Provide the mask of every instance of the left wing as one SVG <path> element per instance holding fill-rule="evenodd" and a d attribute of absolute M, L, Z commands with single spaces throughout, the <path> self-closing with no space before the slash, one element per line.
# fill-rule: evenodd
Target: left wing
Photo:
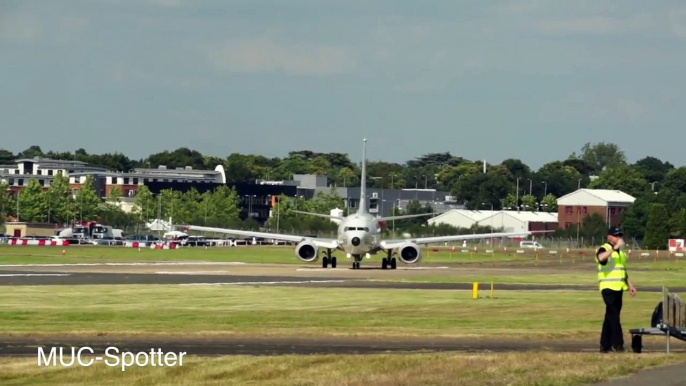
<path fill-rule="evenodd" d="M 537 233 L 547 232 L 549 231 L 526 231 L 524 232 L 496 233 L 468 234 L 462 235 L 426 237 L 393 240 L 384 240 L 379 243 L 383 249 L 390 249 L 395 248 L 405 243 L 409 242 L 417 244 L 426 244 L 466 240 L 474 239 L 493 238 L 527 236 Z"/>
<path fill-rule="evenodd" d="M 296 242 L 300 242 L 307 240 L 318 247 L 334 249 L 338 247 L 338 241 L 334 239 L 320 238 L 286 234 L 269 233 L 221 228 L 206 227 L 200 226 L 188 225 L 184 226 L 180 225 L 179 227 L 190 230 L 206 232 L 225 233 L 225 234 L 238 235 L 252 237 L 258 237 Z"/>

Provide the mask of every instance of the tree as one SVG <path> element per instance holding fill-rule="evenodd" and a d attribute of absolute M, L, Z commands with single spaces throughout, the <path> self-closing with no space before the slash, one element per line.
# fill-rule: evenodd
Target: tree
<path fill-rule="evenodd" d="M 69 184 L 68 179 L 61 174 L 57 174 L 52 181 L 49 189 L 47 195 L 49 210 L 49 217 L 48 221 L 63 224 L 68 224 L 73 219 L 74 213 L 74 199 Z"/>
<path fill-rule="evenodd" d="M 554 195 L 550 194 L 547 194 L 541 201 L 541 208 L 546 212 L 556 212 L 557 210 L 557 199 Z"/>
<path fill-rule="evenodd" d="M 37 179 L 31 178 L 26 186 L 21 191 L 18 196 L 19 212 L 19 221 L 32 222 L 45 222 L 47 217 L 48 208 L 47 197 Z"/>
<path fill-rule="evenodd" d="M 632 167 L 638 171 L 648 183 L 658 182 L 662 182 L 670 170 L 674 169 L 674 165 L 668 162 L 664 162 L 652 156 L 648 156 L 637 161 Z"/>
<path fill-rule="evenodd" d="M 3 224 L 7 216 L 14 212 L 12 209 L 14 205 L 14 201 L 11 196 L 8 185 L 0 182 L 0 220 Z"/>
<path fill-rule="evenodd" d="M 635 197 L 646 193 L 649 189 L 649 185 L 640 172 L 634 168 L 624 165 L 613 168 L 604 170 L 596 180 L 590 181 L 589 188 L 594 189 L 604 189 L 619 190 Z"/>
<path fill-rule="evenodd" d="M 686 237 L 686 208 L 683 208 L 672 215 L 670 222 L 670 236 L 673 238 L 682 238 Z"/>
<path fill-rule="evenodd" d="M 536 211 L 537 209 L 536 197 L 527 194 L 521 198 L 522 202 L 522 210 L 527 211 Z"/>
<path fill-rule="evenodd" d="M 680 168 L 673 169 L 668 172 L 664 178 L 662 186 L 660 190 L 665 189 L 672 189 L 686 194 L 686 167 L 678 167 Z"/>
<path fill-rule="evenodd" d="M 644 249 L 666 249 L 670 233 L 669 216 L 664 205 L 656 203 L 650 206 L 644 239 Z"/>
<path fill-rule="evenodd" d="M 588 163 L 596 172 L 601 172 L 606 169 L 610 169 L 627 164 L 625 153 L 616 144 L 600 142 L 596 144 L 586 143 L 581 150 L 581 155 L 578 157 L 573 153 L 571 158 L 578 158 Z"/>
<path fill-rule="evenodd" d="M 157 200 L 155 199 L 147 186 L 141 186 L 138 190 L 136 195 L 135 202 L 134 213 L 143 221 L 147 222 L 157 218 L 158 210 Z"/>
<path fill-rule="evenodd" d="M 79 221 L 89 221 L 95 219 L 100 213 L 101 200 L 95 190 L 93 177 L 88 175 L 77 193 L 74 202 L 74 214 L 78 216 Z"/>

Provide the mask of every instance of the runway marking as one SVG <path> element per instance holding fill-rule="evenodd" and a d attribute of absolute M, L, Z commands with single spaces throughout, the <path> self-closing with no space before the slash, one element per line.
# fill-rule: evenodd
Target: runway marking
<path fill-rule="evenodd" d="M 230 271 L 226 271 L 222 270 L 220 271 L 181 271 L 177 272 L 171 271 L 161 271 L 155 272 L 155 274 L 172 275 L 193 275 L 197 274 L 216 273 L 225 273 Z"/>
<path fill-rule="evenodd" d="M 70 276 L 70 274 L 0 274 L 0 277 L 16 277 L 35 276 Z"/>
<path fill-rule="evenodd" d="M 269 282 L 265 281 L 257 282 L 236 282 L 214 283 L 183 283 L 177 285 L 184 286 L 211 286 L 234 285 L 257 285 L 290 284 L 300 284 L 323 283 L 341 283 L 346 281 L 344 280 L 312 280 L 310 281 L 275 281 Z"/>
<path fill-rule="evenodd" d="M 197 265 L 246 265 L 252 263 L 236 262 L 148 262 L 146 263 L 58 263 L 36 264 L 12 264 L 0 265 L 0 267 L 68 267 L 75 266 L 73 267 L 84 266 L 148 266 L 167 265 L 174 266 Z"/>

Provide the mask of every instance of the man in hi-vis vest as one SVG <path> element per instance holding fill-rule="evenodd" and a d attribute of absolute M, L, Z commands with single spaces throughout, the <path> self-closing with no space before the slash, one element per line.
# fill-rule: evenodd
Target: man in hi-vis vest
<path fill-rule="evenodd" d="M 629 278 L 626 268 L 627 255 L 622 248 L 625 244 L 622 238 L 623 233 L 619 228 L 611 227 L 608 231 L 607 238 L 608 242 L 602 245 L 596 252 L 596 260 L 598 271 L 599 288 L 606 306 L 605 316 L 600 339 L 600 352 L 619 351 L 624 351 L 624 341 L 620 318 L 620 314 L 622 307 L 623 292 L 628 289 L 631 297 L 635 297 L 636 289 Z"/>

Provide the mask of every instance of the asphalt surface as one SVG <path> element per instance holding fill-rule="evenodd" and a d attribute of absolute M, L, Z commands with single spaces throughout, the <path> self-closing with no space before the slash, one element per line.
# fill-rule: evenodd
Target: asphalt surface
<path fill-rule="evenodd" d="M 52 347 L 91 347 L 97 355 L 103 353 L 109 347 L 116 347 L 120 352 L 129 351 L 133 353 L 160 349 L 164 352 L 185 352 L 189 355 L 207 356 L 230 355 L 274 355 L 297 354 L 301 355 L 322 354 L 367 354 L 421 352 L 461 352 L 465 353 L 545 351 L 552 352 L 598 352 L 597 344 L 592 341 L 582 342 L 524 340 L 520 339 L 502 340 L 474 338 L 393 338 L 321 338 L 317 339 L 265 337 L 248 338 L 228 337 L 190 338 L 180 337 L 156 338 L 142 337 L 138 338 L 74 337 L 0 337 L 0 356 L 37 356 L 39 346 L 47 353 Z M 643 353 L 665 351 L 662 342 L 644 342 Z M 686 352 L 686 347 L 674 347 L 672 352 Z"/>
<path fill-rule="evenodd" d="M 181 273 L 177 274 L 168 272 L 158 274 L 150 273 L 55 272 L 41 271 L 0 271 L 0 286 L 73 285 L 167 285 L 171 284 L 192 285 L 254 285 L 299 286 L 351 288 L 412 289 L 443 290 L 472 290 L 473 283 L 432 283 L 377 281 L 340 277 L 325 277 L 230 275 L 197 274 L 191 275 Z M 574 290 L 597 291 L 597 287 L 593 286 L 567 285 L 497 284 L 497 290 Z M 663 288 L 657 287 L 641 287 L 641 292 L 660 292 Z M 684 292 L 686 288 L 670 288 L 671 291 Z M 490 287 L 485 283 L 481 283 L 480 288 Z"/>

